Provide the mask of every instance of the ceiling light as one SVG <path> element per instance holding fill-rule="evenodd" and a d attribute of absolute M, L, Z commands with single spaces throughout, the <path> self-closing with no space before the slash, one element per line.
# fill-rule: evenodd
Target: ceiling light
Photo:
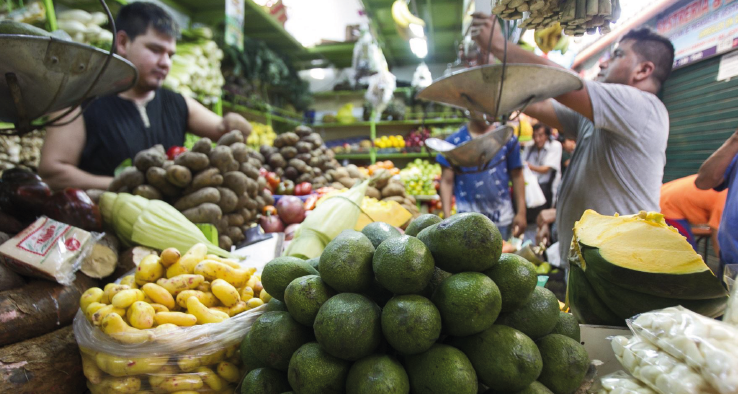
<path fill-rule="evenodd" d="M 427 41 L 423 38 L 411 38 L 409 41 L 411 50 L 417 57 L 422 59 L 426 57 L 428 52 Z"/>
<path fill-rule="evenodd" d="M 424 29 L 422 25 L 414 23 L 409 24 L 409 29 L 413 37 L 422 38 L 425 36 L 424 33 Z"/>

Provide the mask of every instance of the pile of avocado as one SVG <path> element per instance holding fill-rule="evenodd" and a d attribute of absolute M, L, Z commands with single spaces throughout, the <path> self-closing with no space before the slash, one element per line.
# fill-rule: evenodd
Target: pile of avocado
<path fill-rule="evenodd" d="M 276 258 L 265 266 L 262 276 L 263 287 L 273 298 L 242 342 L 240 353 L 248 373 L 241 383 L 241 394 L 340 394 L 408 394 L 546 393 L 570 394 L 579 388 L 589 366 L 589 357 L 580 342 L 579 325 L 572 315 L 560 311 L 558 299 L 548 290 L 537 286 L 536 266 L 519 256 L 501 253 L 502 241 L 499 231 L 489 219 L 480 214 L 462 213 L 443 220 L 433 215 L 421 215 L 410 224 L 404 234 L 386 223 L 372 223 L 359 232 L 347 229 L 329 243 L 320 257 L 310 260 L 287 257 Z"/>

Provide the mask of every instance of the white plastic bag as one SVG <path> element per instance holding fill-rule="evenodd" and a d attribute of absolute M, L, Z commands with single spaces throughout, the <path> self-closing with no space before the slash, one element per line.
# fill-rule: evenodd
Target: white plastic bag
<path fill-rule="evenodd" d="M 733 325 L 738 326 L 738 285 L 735 283 L 738 279 L 738 264 L 729 264 L 725 266 L 724 275 L 724 282 L 728 285 L 728 289 L 731 293 L 731 296 L 728 302 L 723 321 Z"/>
<path fill-rule="evenodd" d="M 525 183 L 525 194 L 526 204 L 527 208 L 536 208 L 541 206 L 546 203 L 546 198 L 538 182 L 537 178 L 530 169 L 527 165 L 523 167 L 523 172 Z"/>
<path fill-rule="evenodd" d="M 717 393 L 704 379 L 701 375 L 685 364 L 636 335 L 630 338 L 619 336 L 612 338 L 611 345 L 617 359 L 626 370 L 659 394 L 712 394 Z"/>
<path fill-rule="evenodd" d="M 731 394 L 738 393 L 738 329 L 732 325 L 705 317 L 679 306 L 664 309 L 641 314 L 629 323 L 635 333 L 675 358 L 685 363 L 700 373 L 705 380 L 721 394 Z"/>
<path fill-rule="evenodd" d="M 622 371 L 618 371 L 601 378 L 600 381 L 602 387 L 597 391 L 597 394 L 655 394 L 653 390 L 646 386 L 637 379 Z"/>

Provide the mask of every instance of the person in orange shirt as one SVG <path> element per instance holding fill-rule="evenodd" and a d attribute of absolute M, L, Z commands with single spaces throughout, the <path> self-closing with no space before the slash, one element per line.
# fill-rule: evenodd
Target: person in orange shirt
<path fill-rule="evenodd" d="M 712 190 L 701 190 L 696 187 L 695 182 L 697 175 L 695 174 L 663 184 L 661 189 L 660 208 L 668 224 L 678 229 L 681 234 L 685 236 L 690 243 L 695 247 L 695 240 L 691 230 L 691 226 L 698 225 L 709 225 L 712 233 L 712 240 L 715 251 L 719 256 L 719 248 L 717 240 L 717 233 L 720 223 L 727 195 L 727 190 L 720 192 Z"/>

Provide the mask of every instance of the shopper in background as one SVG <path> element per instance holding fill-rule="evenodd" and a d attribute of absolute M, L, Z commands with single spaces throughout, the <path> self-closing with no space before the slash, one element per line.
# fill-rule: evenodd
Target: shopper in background
<path fill-rule="evenodd" d="M 138 152 L 160 143 L 166 148 L 183 145 L 186 131 L 216 140 L 225 133 L 235 129 L 240 130 L 246 136 L 251 132 L 251 126 L 241 115 L 230 113 L 223 117 L 218 116 L 190 97 L 186 97 L 162 88 L 163 82 L 170 70 L 172 56 L 176 50 L 177 24 L 167 12 L 155 4 L 146 2 L 135 2 L 121 8 L 116 20 L 117 33 L 116 44 L 117 53 L 132 63 L 138 71 L 138 81 L 134 87 L 120 94 L 100 98 L 94 101 L 81 116 L 66 125 L 48 128 L 38 172 L 53 189 L 72 187 L 86 189 L 107 189 L 116 167 L 126 159 L 134 157 Z M 79 110 L 75 111 L 63 120 L 69 120 L 78 114 Z"/>
<path fill-rule="evenodd" d="M 560 178 L 560 167 L 562 152 L 562 146 L 558 141 L 550 139 L 552 132 L 551 128 L 541 123 L 537 123 L 533 128 L 533 143 L 526 146 L 523 150 L 523 159 L 530 169 L 536 175 L 539 184 L 546 198 L 546 203 L 536 211 L 528 212 L 528 216 L 533 219 L 528 222 L 532 224 L 535 220 L 539 211 L 543 209 L 550 208 L 555 200 L 556 187 Z"/>
<path fill-rule="evenodd" d="M 560 164 L 561 172 L 561 176 L 563 177 L 567 169 L 570 164 L 574 151 L 576 147 L 576 140 L 572 138 L 567 138 L 561 133 L 558 138 L 559 141 L 562 146 L 562 150 L 561 165 Z"/>
<path fill-rule="evenodd" d="M 457 212 L 478 212 L 488 217 L 496 224 L 505 240 L 511 235 L 518 236 L 524 232 L 526 227 L 525 182 L 523 178 L 520 150 L 517 138 L 513 137 L 496 155 L 491 161 L 492 167 L 479 173 L 476 168 L 462 168 L 463 173 L 455 173 L 446 159 L 440 153 L 436 159 L 443 168 L 440 186 L 440 194 L 445 217 L 450 217 L 452 196 L 456 197 Z M 473 113 L 470 122 L 445 140 L 457 146 L 494 130 L 496 125 L 487 123 L 482 115 Z M 512 197 L 509 189 L 512 181 Z M 514 198 L 515 209 L 512 207 Z"/>
<path fill-rule="evenodd" d="M 726 200 L 718 233 L 718 240 L 720 251 L 721 269 L 720 278 L 725 264 L 738 264 L 738 186 L 735 182 L 738 177 L 738 169 L 736 163 L 738 159 L 738 129 L 734 134 L 715 152 L 703 163 L 699 170 L 695 183 L 699 189 L 706 190 L 713 188 L 717 191 L 728 189 Z"/>
<path fill-rule="evenodd" d="M 588 208 L 605 215 L 637 213 L 641 210 L 659 211 L 659 196 L 665 161 L 665 152 L 669 131 L 669 118 L 666 108 L 656 95 L 671 72 L 675 49 L 669 40 L 647 29 L 631 30 L 622 37 L 609 60 L 601 64 L 601 82 L 585 81 L 584 88 L 527 107 L 526 114 L 558 130 L 563 134 L 576 140 L 577 146 L 559 192 L 556 221 L 562 263 L 566 264 L 574 224 Z M 476 13 L 472 25 L 472 36 L 481 48 L 491 47 L 494 56 L 501 59 L 505 50 L 505 41 L 496 18 Z M 507 45 L 507 63 L 537 64 L 561 68 L 555 63 L 525 50 L 516 45 Z"/>
<path fill-rule="evenodd" d="M 696 248 L 695 238 L 691 230 L 691 226 L 708 225 L 712 233 L 713 249 L 719 254 L 718 236 L 717 234 L 727 195 L 727 191 L 719 192 L 711 189 L 707 190 L 698 189 L 695 183 L 698 175 L 692 175 L 683 178 L 677 179 L 662 185 L 660 201 L 661 212 L 664 216 L 668 224 L 678 229 L 681 234 Z"/>

